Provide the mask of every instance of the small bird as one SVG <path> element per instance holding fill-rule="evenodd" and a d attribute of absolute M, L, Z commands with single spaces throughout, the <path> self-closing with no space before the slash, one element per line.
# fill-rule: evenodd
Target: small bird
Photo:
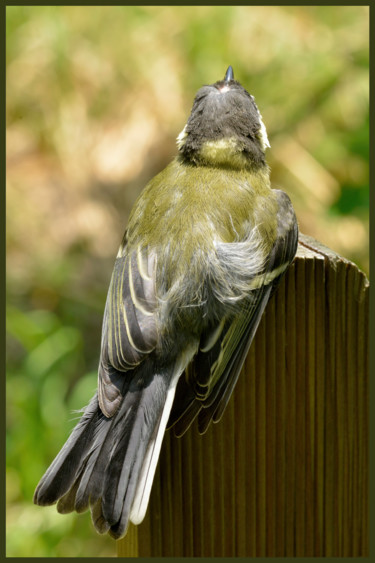
<path fill-rule="evenodd" d="M 219 421 L 228 402 L 267 303 L 294 258 L 298 242 L 297 220 L 289 197 L 282 191 L 271 188 L 265 151 L 269 144 L 265 127 L 254 99 L 234 78 L 233 68 L 229 66 L 223 80 L 203 87 L 197 92 L 187 124 L 177 138 L 178 154 L 170 164 L 147 184 L 133 207 L 115 263 L 105 307 L 98 374 L 98 389 L 67 441 L 40 481 L 35 491 L 34 502 L 39 505 L 57 504 L 59 513 L 82 512 L 90 508 L 95 529 L 118 539 L 126 534 L 129 521 L 138 524 L 144 519 L 165 430 L 173 426 L 176 436 L 182 436 L 196 418 L 199 433 L 204 433 L 212 422 Z"/>

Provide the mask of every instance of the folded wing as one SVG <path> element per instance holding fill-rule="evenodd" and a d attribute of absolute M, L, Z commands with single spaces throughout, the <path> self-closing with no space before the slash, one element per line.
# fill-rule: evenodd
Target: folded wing
<path fill-rule="evenodd" d="M 107 417 L 111 417 L 117 410 L 127 389 L 132 373 L 127 376 L 126 372 L 133 371 L 155 347 L 157 339 L 157 333 L 155 317 L 156 309 L 155 286 L 154 276 L 156 259 L 154 254 L 146 249 L 138 248 L 128 255 L 124 246 L 120 251 L 115 264 L 107 299 L 103 322 L 102 338 L 98 388 L 99 403 L 102 411 Z"/>
<path fill-rule="evenodd" d="M 208 328 L 202 336 L 199 351 L 179 381 L 168 427 L 174 426 L 174 431 L 177 436 L 183 435 L 197 416 L 198 428 L 202 434 L 206 431 L 210 423 L 219 421 L 229 400 L 265 308 L 271 296 L 276 289 L 296 253 L 298 242 L 298 228 L 296 218 L 289 197 L 282 191 L 274 190 L 279 204 L 277 230 L 277 236 L 268 258 L 261 270 L 252 274 L 248 281 L 248 296 L 242 301 L 241 311 L 234 315 L 222 318 L 220 322 Z M 218 255 L 230 253 L 237 243 L 225 244 L 218 243 L 217 248 Z"/>

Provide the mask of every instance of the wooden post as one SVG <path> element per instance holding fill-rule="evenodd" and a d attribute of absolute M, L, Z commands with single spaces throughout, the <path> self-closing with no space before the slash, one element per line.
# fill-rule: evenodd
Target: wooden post
<path fill-rule="evenodd" d="M 148 512 L 143 523 L 118 542 L 118 556 L 261 557 L 265 556 L 328 557 L 368 556 L 368 279 L 355 265 L 308 237 L 301 235 L 297 257 L 276 294 L 267 307 L 233 395 L 221 421 L 201 436 L 194 425 L 182 439 L 176 439 L 171 431 L 166 434 L 154 483 Z"/>

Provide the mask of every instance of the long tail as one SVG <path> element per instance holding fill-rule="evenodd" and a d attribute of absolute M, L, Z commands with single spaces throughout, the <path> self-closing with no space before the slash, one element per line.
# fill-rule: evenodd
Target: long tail
<path fill-rule="evenodd" d="M 173 377 L 173 373 L 150 375 L 143 373 L 133 379 L 119 409 L 112 418 L 105 417 L 99 408 L 97 393 L 86 408 L 82 417 L 65 444 L 40 481 L 34 495 L 34 503 L 40 505 L 50 505 L 58 502 L 57 508 L 59 512 L 66 513 L 74 511 L 82 512 L 90 508 L 94 525 L 100 534 L 107 532 L 116 539 L 122 537 L 126 532 L 129 520 L 138 525 L 143 520 L 147 507 L 153 479 L 166 426 L 174 397 L 178 374 Z"/>

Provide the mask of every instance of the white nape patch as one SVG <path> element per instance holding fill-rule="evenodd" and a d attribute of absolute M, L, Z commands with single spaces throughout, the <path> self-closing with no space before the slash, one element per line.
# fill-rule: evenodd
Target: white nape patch
<path fill-rule="evenodd" d="M 222 151 L 233 151 L 238 150 L 238 140 L 234 137 L 226 137 L 215 140 L 211 141 L 206 141 L 203 146 L 205 150 L 219 153 Z"/>
<path fill-rule="evenodd" d="M 176 139 L 177 146 L 179 150 L 184 146 L 187 137 L 187 133 L 186 131 L 187 125 L 185 125 L 185 126 L 181 132 L 179 134 Z"/>
<path fill-rule="evenodd" d="M 231 90 L 231 88 L 227 85 L 225 85 L 220 88 L 218 88 L 218 90 L 220 93 L 224 93 Z"/>
<path fill-rule="evenodd" d="M 229 137 L 211 141 L 206 141 L 202 146 L 200 150 L 200 155 L 203 160 L 209 164 L 224 165 L 230 165 L 234 167 L 242 168 L 248 164 L 248 161 L 242 151 L 238 141 L 235 137 Z"/>

